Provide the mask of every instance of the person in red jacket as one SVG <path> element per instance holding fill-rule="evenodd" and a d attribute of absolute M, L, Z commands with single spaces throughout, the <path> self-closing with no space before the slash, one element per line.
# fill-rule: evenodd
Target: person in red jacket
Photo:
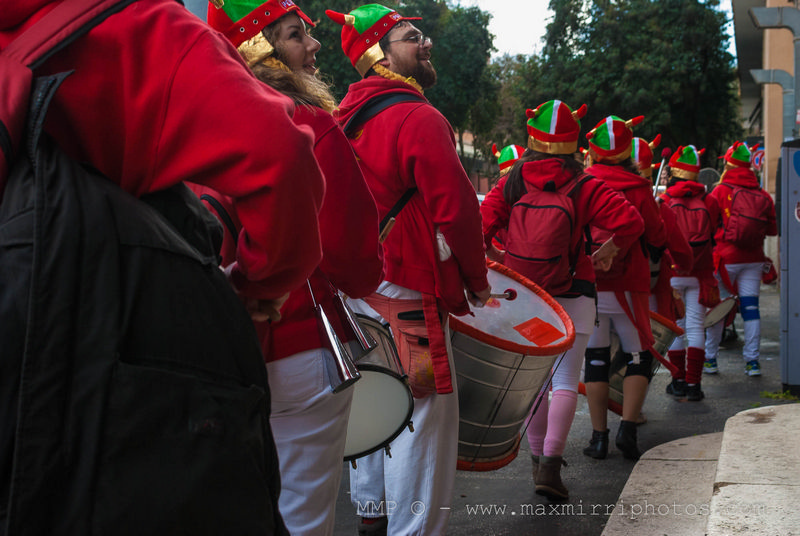
<path fill-rule="evenodd" d="M 297 124 L 310 126 L 314 133 L 314 153 L 326 180 L 326 191 L 319 219 L 323 258 L 306 283 L 293 291 L 281 309 L 280 321 L 255 323 L 268 369 L 272 401 L 271 424 L 279 458 L 282 483 L 279 508 L 292 535 L 329 535 L 333 533 L 336 498 L 338 494 L 353 389 L 349 388 L 333 393 L 326 374 L 326 364 L 333 360 L 332 350 L 319 325 L 315 303 L 320 304 L 342 341 L 347 341 L 346 319 L 337 315 L 338 290 L 353 298 L 365 297 L 376 289 L 382 278 L 382 252 L 378 239 L 378 212 L 347 138 L 332 115 L 336 103 L 326 84 L 318 78 L 314 58 L 321 44 L 307 33 L 306 25 L 315 25 L 295 3 L 276 0 L 227 0 L 220 9 L 209 3 L 208 22 L 232 41 L 259 80 L 293 98 L 296 104 L 294 119 Z M 235 235 L 226 232 L 227 243 L 223 253 L 223 266 L 233 261 Z M 226 207 L 228 198 L 220 198 L 212 192 L 196 190 L 200 194 L 215 196 Z M 243 12 L 247 21 L 258 19 L 258 24 L 246 24 L 241 32 Z"/>
<path fill-rule="evenodd" d="M 500 231 L 506 232 L 506 250 L 494 252 L 498 260 L 538 284 L 562 305 L 573 321 L 575 330 L 575 342 L 557 365 L 552 381 L 552 402 L 544 397 L 526 432 L 531 449 L 536 492 L 554 500 L 563 500 L 569 496 L 560 476 L 563 452 L 575 412 L 584 352 L 595 324 L 595 275 L 590 257 L 585 253 L 584 230 L 589 225 L 606 230 L 612 237 L 596 262 L 609 264 L 616 252 L 628 249 L 643 232 L 643 220 L 634 207 L 599 179 L 584 175 L 582 166 L 574 157 L 580 132 L 579 118 L 585 114 L 585 106 L 573 112 L 566 103 L 553 99 L 527 112 L 528 150 L 488 194 L 481 205 L 484 239 L 487 248 L 492 249 L 492 238 Z M 564 198 L 570 198 L 564 209 L 573 213 L 574 225 L 565 222 L 566 237 L 555 226 L 559 219 L 547 207 Z M 531 259 L 551 259 L 560 256 L 570 261 L 559 265 L 550 261 L 538 262 Z"/>
<path fill-rule="evenodd" d="M 759 362 L 760 328 L 759 296 L 763 270 L 767 259 L 764 254 L 763 246 L 765 237 L 777 235 L 776 213 L 771 196 L 760 187 L 758 179 L 750 165 L 750 149 L 744 143 L 736 141 L 728 150 L 724 156 L 726 163 L 720 182 L 709 195 L 718 201 L 721 210 L 722 224 L 716 234 L 717 277 L 722 284 L 720 288 L 721 295 L 738 295 L 744 330 L 743 356 L 745 363 L 745 372 L 750 376 L 759 376 L 761 372 Z M 720 321 L 707 330 L 705 347 L 706 355 L 706 372 L 717 371 L 716 360 L 725 322 Z"/>
<path fill-rule="evenodd" d="M 322 259 L 317 219 L 324 191 L 324 179 L 314 158 L 311 129 L 294 124 L 292 101 L 255 80 L 230 43 L 175 1 L 140 0 L 114 14 L 63 50 L 50 57 L 35 74 L 40 75 L 69 72 L 53 98 L 44 129 L 71 158 L 91 165 L 124 190 L 137 197 L 173 187 L 186 180 L 206 185 L 232 197 L 236 214 L 242 224 L 234 266 L 229 270 L 230 280 L 256 318 L 274 317 L 287 294 L 301 284 Z M 61 2 L 46 0 L 4 1 L 0 21 L 0 49 L 31 27 Z M 277 500 L 279 482 L 271 439 L 264 447 L 264 484 Z M 253 514 L 266 518 L 273 514 L 270 524 L 275 534 L 287 533 L 276 506 L 265 502 L 263 511 Z M 237 483 L 222 473 L 216 481 L 235 495 Z M 226 512 L 197 512 L 194 517 L 224 519 Z M 5 437 L 0 446 L 0 467 L 6 467 Z M 138 448 L 148 449 L 148 437 L 142 437 Z M 207 317 L 211 322 L 220 312 L 207 311 Z M 12 422 L 2 414 L 1 422 Z M 162 289 L 173 295 L 176 289 Z"/>
<path fill-rule="evenodd" d="M 657 263 L 650 257 L 651 288 L 649 304 L 651 309 L 673 322 L 684 315 L 682 302 L 675 297 L 670 282 L 671 277 L 675 274 L 675 269 L 687 270 L 691 268 L 693 258 L 691 247 L 677 226 L 676 216 L 669 207 L 658 199 L 656 199 L 667 234 L 666 248 Z M 641 175 L 651 181 L 654 170 L 660 167 L 658 163 L 653 164 L 653 150 L 660 142 L 660 134 L 651 143 L 641 138 L 634 137 L 632 144 L 632 151 L 631 158 L 636 165 Z"/>
<path fill-rule="evenodd" d="M 423 97 L 423 90 L 436 82 L 436 72 L 431 63 L 432 42 L 406 18 L 386 6 L 366 4 L 346 14 L 327 11 L 328 16 L 342 26 L 342 49 L 363 79 L 351 85 L 340 105 L 339 118 L 348 134 L 382 218 L 396 205 L 395 223 L 383 242 L 385 282 L 365 301 L 390 324 L 401 358 L 407 366 L 415 399 L 413 418 L 415 432 L 403 431 L 391 444 L 391 459 L 380 452 L 358 460 L 356 469 L 351 469 L 351 499 L 361 517 L 360 530 L 388 524 L 388 533 L 445 534 L 456 469 L 458 426 L 458 402 L 450 349 L 446 341 L 448 313 L 461 315 L 469 313 L 469 301 L 480 306 L 490 295 L 477 196 L 456 154 L 453 130 L 445 118 Z M 356 124 L 352 122 L 364 105 L 387 95 L 411 100 L 398 102 Z M 385 505 L 387 501 L 397 506 L 392 512 L 370 510 L 366 505 Z M 405 205 L 397 205 L 405 193 L 409 196 Z M 419 375 L 416 364 L 423 365 Z"/>
<path fill-rule="evenodd" d="M 671 279 L 671 285 L 679 294 L 685 305 L 685 317 L 677 322 L 686 334 L 675 339 L 668 353 L 669 360 L 678 369 L 667 389 L 667 393 L 679 397 L 686 396 L 689 401 L 701 401 L 705 396 L 701 388 L 702 371 L 705 358 L 705 331 L 703 326 L 707 307 L 712 307 L 719 303 L 719 291 L 713 275 L 714 270 L 712 254 L 713 237 L 720 220 L 719 205 L 714 197 L 706 195 L 705 186 L 697 181 L 700 168 L 700 159 L 704 150 L 699 151 L 693 146 L 679 147 L 670 158 L 670 178 L 667 189 L 661 197 L 662 202 L 670 207 L 676 215 L 678 226 L 693 249 L 693 263 L 690 270 L 677 270 L 677 275 Z"/>
<path fill-rule="evenodd" d="M 653 343 L 649 313 L 650 273 L 648 258 L 660 257 L 666 245 L 666 231 L 653 195 L 650 181 L 640 176 L 631 158 L 633 136 L 631 128 L 642 121 L 642 116 L 626 121 L 612 115 L 600 121 L 594 129 L 587 134 L 589 141 L 589 157 L 593 164 L 585 171 L 599 178 L 633 204 L 644 221 L 644 231 L 640 241 L 618 255 L 609 270 L 596 271 L 598 295 L 598 324 L 591 337 L 586 351 L 585 382 L 593 430 L 592 439 L 583 454 L 598 459 L 606 458 L 608 444 L 607 413 L 611 356 L 611 329 L 617 333 L 626 365 L 623 387 L 623 412 L 615 443 L 627 459 L 639 459 L 640 453 L 637 443 L 637 423 L 647 391 L 655 358 L 650 349 Z M 607 233 L 592 228 L 593 247 L 599 247 L 605 242 Z"/>

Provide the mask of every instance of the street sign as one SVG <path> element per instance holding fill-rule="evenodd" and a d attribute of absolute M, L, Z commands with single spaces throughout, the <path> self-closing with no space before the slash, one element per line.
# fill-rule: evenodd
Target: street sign
<path fill-rule="evenodd" d="M 756 171 L 761 171 L 763 167 L 765 152 L 762 148 L 753 152 L 751 156 L 751 164 Z"/>

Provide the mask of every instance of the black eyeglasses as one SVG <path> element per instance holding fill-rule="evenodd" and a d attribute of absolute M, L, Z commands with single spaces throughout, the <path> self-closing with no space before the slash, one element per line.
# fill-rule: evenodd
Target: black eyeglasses
<path fill-rule="evenodd" d="M 424 46 L 428 44 L 432 44 L 432 39 L 429 37 L 421 33 L 420 33 L 405 38 L 391 41 L 388 41 L 388 43 L 401 42 L 407 42 L 414 43 L 418 46 Z"/>

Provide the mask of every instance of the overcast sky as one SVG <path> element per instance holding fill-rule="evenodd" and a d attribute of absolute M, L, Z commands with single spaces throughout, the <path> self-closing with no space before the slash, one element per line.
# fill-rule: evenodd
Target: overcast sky
<path fill-rule="evenodd" d="M 497 49 L 495 56 L 500 56 L 506 53 L 511 54 L 523 54 L 528 55 L 541 50 L 541 40 L 552 15 L 548 10 L 549 0 L 461 0 L 460 4 L 465 7 L 478 6 L 482 11 L 487 11 L 493 15 L 489 28 L 491 33 L 495 36 L 494 44 Z M 730 13 L 730 0 L 722 0 L 721 4 L 723 9 Z M 735 53 L 731 39 L 731 54 Z"/>

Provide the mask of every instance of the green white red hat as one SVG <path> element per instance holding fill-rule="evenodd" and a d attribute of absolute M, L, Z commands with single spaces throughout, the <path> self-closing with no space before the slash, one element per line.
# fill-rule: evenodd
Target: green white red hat
<path fill-rule="evenodd" d="M 571 154 L 577 151 L 577 145 L 581 127 L 580 119 L 585 116 L 588 108 L 584 103 L 579 109 L 573 111 L 565 102 L 558 100 L 551 100 L 541 104 L 535 109 L 529 109 L 525 112 L 527 117 L 528 147 L 535 151 L 553 154 Z"/>
<path fill-rule="evenodd" d="M 516 161 L 522 156 L 526 149 L 522 146 L 513 144 L 505 147 L 502 150 L 498 151 L 496 144 L 492 144 L 492 152 L 498 160 L 500 175 L 504 175 L 510 171 Z"/>
<path fill-rule="evenodd" d="M 699 175 L 701 163 L 701 158 L 706 149 L 697 150 L 692 144 L 687 146 L 680 146 L 671 157 L 669 161 L 669 165 L 671 169 L 672 176 L 683 179 L 696 181 Z"/>
<path fill-rule="evenodd" d="M 262 30 L 282 17 L 290 13 L 295 13 L 307 24 L 315 26 L 311 18 L 301 11 L 299 7 L 290 0 L 269 0 L 265 2 L 258 0 L 210 0 L 207 13 L 208 24 L 225 35 L 239 51 L 250 67 L 275 52 L 273 46 L 263 37 Z"/>
<path fill-rule="evenodd" d="M 404 17 L 393 9 L 377 4 L 365 4 L 345 14 L 340 13 L 330 10 L 326 10 L 327 16 L 335 22 L 342 25 L 341 39 L 343 51 L 362 77 L 368 72 L 371 67 L 384 58 L 384 54 L 378 43 L 397 23 L 406 20 L 421 20 L 421 17 Z"/>
<path fill-rule="evenodd" d="M 644 138 L 634 137 L 632 141 L 632 145 L 631 158 L 637 166 L 641 175 L 645 177 L 651 177 L 653 171 L 659 167 L 660 163 L 653 164 L 653 159 L 654 155 L 653 151 L 660 143 L 662 137 L 658 133 L 652 142 L 647 142 Z"/>
<path fill-rule="evenodd" d="M 751 167 L 751 159 L 752 153 L 749 147 L 744 142 L 737 141 L 730 147 L 729 147 L 724 156 L 727 165 L 731 167 L 743 167 L 747 168 Z"/>
<path fill-rule="evenodd" d="M 597 162 L 606 162 L 617 163 L 631 156 L 633 135 L 632 127 L 643 122 L 644 116 L 638 116 L 626 121 L 611 114 L 599 122 L 586 136 L 589 141 L 589 149 L 593 160 Z"/>

